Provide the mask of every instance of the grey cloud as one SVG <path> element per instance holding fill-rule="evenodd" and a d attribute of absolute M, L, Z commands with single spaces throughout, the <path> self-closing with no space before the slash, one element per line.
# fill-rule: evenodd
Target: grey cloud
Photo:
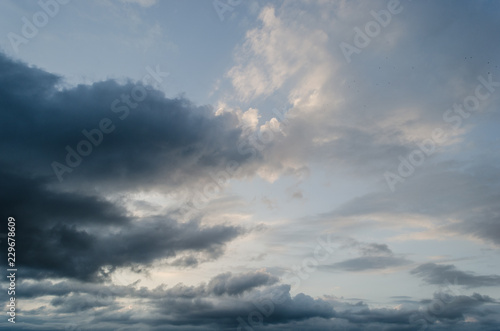
<path fill-rule="evenodd" d="M 92 187 L 98 185 L 101 190 L 115 188 L 125 189 L 130 188 L 138 189 L 156 186 L 165 187 L 178 187 L 201 181 L 208 181 L 210 172 L 216 173 L 231 162 L 243 167 L 250 159 L 250 153 L 238 152 L 238 143 L 242 136 L 242 131 L 235 116 L 227 112 L 219 116 L 214 116 L 212 106 L 196 106 L 186 99 L 167 99 L 161 92 L 131 83 L 120 85 L 111 80 L 62 90 L 57 88 L 59 77 L 11 60 L 0 53 L 0 82 L 2 86 L 0 135 L 2 154 L 0 162 L 6 168 L 51 180 L 58 188 L 73 185 Z M 82 140 L 92 141 L 91 154 L 80 156 L 67 151 L 67 146 L 74 151 Z M 55 161 L 71 170 L 67 171 L 58 168 L 64 182 L 59 184 L 52 166 Z M 112 132 L 106 133 L 99 127 L 102 119 L 109 119 L 108 128 L 114 128 Z M 139 89 L 146 93 L 136 100 L 130 97 Z M 92 139 L 82 131 L 92 132 Z"/>
<path fill-rule="evenodd" d="M 28 297 L 56 296 L 44 310 L 45 315 L 52 314 L 50 319 L 45 320 L 38 314 L 38 318 L 49 325 L 55 321 L 54 316 L 61 320 L 73 312 L 81 313 L 82 323 L 89 323 L 89 315 L 93 327 L 99 330 L 115 326 L 134 328 L 146 328 L 154 330 L 233 330 L 239 326 L 245 331 L 245 325 L 266 330 L 317 330 L 343 328 L 362 331 L 375 330 L 420 330 L 424 322 L 430 330 L 495 330 L 500 308 L 496 301 L 490 297 L 476 293 L 472 295 L 451 295 L 439 292 L 435 293 L 433 298 L 417 301 L 407 297 L 399 308 L 374 308 L 361 301 L 354 304 L 336 299 L 316 299 L 301 293 L 291 297 L 289 284 L 277 285 L 264 279 L 275 279 L 271 275 L 263 271 L 253 271 L 241 274 L 221 274 L 213 277 L 207 285 L 203 283 L 197 286 L 187 286 L 179 284 L 169 288 L 163 285 L 153 289 L 124 286 L 85 283 L 76 281 L 65 281 L 57 283 L 46 281 L 21 281 L 20 286 Z M 248 284 L 239 288 L 246 288 L 238 295 L 214 292 L 209 283 L 225 281 L 232 278 Z M 124 310 L 128 304 L 145 308 L 147 313 L 141 310 Z M 256 318 L 250 324 L 248 316 L 259 316 L 263 317 L 261 322 Z M 464 324 L 466 316 L 475 319 Z M 78 326 L 78 318 L 71 321 Z M 26 310 L 25 314 L 30 317 L 31 311 Z M 26 330 L 37 329 L 26 326 Z"/>
<path fill-rule="evenodd" d="M 332 264 L 331 268 L 335 269 L 339 269 L 347 271 L 362 271 L 376 269 L 382 269 L 399 266 L 406 265 L 412 262 L 404 258 L 390 256 L 366 256 L 347 260 Z"/>
<path fill-rule="evenodd" d="M 170 296 L 161 300 L 157 303 L 159 310 L 165 317 L 164 324 L 167 325 L 173 323 L 183 325 L 202 326 L 215 329 L 235 329 L 238 325 L 238 318 L 248 322 L 248 317 L 251 312 L 260 314 L 256 306 L 268 304 L 273 301 L 273 312 L 264 318 L 264 324 L 271 325 L 282 323 L 291 323 L 316 317 L 327 319 L 334 316 L 333 307 L 325 301 L 302 294 L 291 297 L 289 293 L 290 287 L 286 285 L 274 285 L 261 290 L 254 290 L 240 297 L 226 296 L 217 301 L 209 300 L 209 297 L 183 298 Z"/>
<path fill-rule="evenodd" d="M 248 315 L 261 306 L 273 301 L 273 313 L 266 317 L 266 323 L 271 325 L 311 319 L 317 317 L 327 319 L 334 316 L 333 308 L 328 302 L 302 294 L 290 297 L 290 285 L 276 285 L 277 278 L 264 271 L 250 271 L 238 274 L 226 273 L 215 276 L 207 284 L 203 283 L 197 286 L 188 286 L 181 284 L 168 288 L 163 285 L 153 289 L 89 283 L 74 281 L 64 281 L 57 283 L 46 281 L 22 281 L 19 285 L 23 288 L 19 298 L 33 298 L 56 295 L 51 301 L 53 312 L 59 314 L 77 312 L 96 313 L 92 324 L 97 327 L 103 323 L 120 323 L 131 326 L 143 324 L 153 328 L 177 328 L 187 327 L 204 329 L 234 329 L 238 324 L 237 317 L 247 320 Z M 144 307 L 148 307 L 150 315 L 132 310 L 126 319 L 119 318 L 120 303 L 118 299 L 139 300 Z M 95 307 L 103 307 L 106 314 L 98 314 Z"/>
<path fill-rule="evenodd" d="M 65 296 L 59 296 L 51 300 L 50 303 L 53 306 L 57 308 L 56 312 L 67 313 L 76 313 L 93 309 L 99 307 L 108 306 L 103 302 L 97 301 L 95 296 L 86 294 L 81 295 L 79 294 L 73 294 Z"/>
<path fill-rule="evenodd" d="M 484 317 L 490 314 L 494 314 L 498 309 L 498 303 L 489 296 L 475 293 L 470 296 L 464 295 L 453 296 L 439 292 L 435 292 L 433 300 L 422 300 L 422 304 L 427 308 L 427 316 L 426 318 L 428 323 L 444 323 L 451 326 L 465 319 L 465 314 L 469 314 L 480 317 L 479 318 L 486 328 L 492 325 L 492 316 L 485 318 Z M 477 309 L 482 306 L 486 306 L 482 312 Z"/>
<path fill-rule="evenodd" d="M 390 250 L 386 244 L 382 244 L 372 243 L 360 248 L 363 253 L 363 255 L 391 255 L 392 251 Z"/>
<path fill-rule="evenodd" d="M 20 248 L 20 253 L 27 255 L 22 263 L 30 272 L 31 277 L 73 277 L 81 279 L 100 279 L 104 278 L 117 267 L 130 266 L 137 264 L 148 265 L 156 259 L 174 257 L 181 252 L 197 251 L 204 254 L 210 259 L 215 259 L 221 255 L 225 243 L 243 233 L 241 228 L 230 226 L 219 226 L 205 227 L 196 221 L 190 221 L 186 223 L 178 223 L 166 217 L 159 217 L 155 219 L 145 219 L 132 223 L 117 233 L 113 233 L 105 228 L 100 228 L 96 231 L 86 230 L 81 230 L 76 227 L 59 224 L 52 227 L 38 229 L 36 235 L 31 234 L 25 238 L 31 241 Z"/>
<path fill-rule="evenodd" d="M 323 268 L 356 272 L 381 269 L 406 265 L 413 262 L 403 257 L 397 256 L 392 252 L 386 244 L 368 243 L 360 242 L 351 238 L 341 239 L 342 244 L 341 248 L 346 249 L 353 249 L 358 251 L 362 256 L 323 266 Z"/>
<path fill-rule="evenodd" d="M 423 279 L 426 283 L 439 285 L 442 284 L 451 283 L 469 288 L 491 286 L 500 286 L 500 275 L 477 275 L 473 273 L 459 270 L 453 265 L 441 265 L 433 263 L 427 263 L 419 266 L 411 271 L 411 274 Z"/>
<path fill-rule="evenodd" d="M 198 265 L 199 263 L 199 259 L 192 255 L 188 255 L 190 256 L 185 256 L 175 260 L 174 261 L 170 263 L 170 265 L 180 267 L 193 267 Z"/>
<path fill-rule="evenodd" d="M 208 288 L 217 295 L 221 295 L 225 294 L 232 295 L 237 295 L 258 286 L 265 285 L 271 285 L 277 282 L 278 278 L 267 273 L 258 271 L 256 272 L 250 272 L 242 274 L 234 275 L 227 273 L 219 275 L 212 279 L 208 284 Z"/>
<path fill-rule="evenodd" d="M 386 244 L 370 243 L 365 242 L 361 242 L 349 237 L 345 238 L 337 237 L 343 243 L 341 248 L 346 249 L 352 249 L 356 250 L 361 254 L 365 256 L 377 256 L 384 255 L 388 256 L 393 255 L 393 253 Z"/>
<path fill-rule="evenodd" d="M 19 262 L 30 277 L 73 277 L 81 279 L 103 279 L 118 266 L 149 265 L 153 260 L 170 257 L 174 258 L 180 253 L 196 252 L 204 257 L 203 261 L 215 259 L 223 253 L 225 243 L 244 233 L 244 229 L 230 225 L 202 226 L 196 219 L 180 224 L 168 215 L 139 219 L 128 216 L 123 208 L 96 196 L 73 192 L 60 192 L 49 190 L 46 181 L 0 172 L 5 189 L 0 194 L 0 202 L 10 208 L 0 211 L 1 218 L 12 216 L 19 220 L 17 239 L 24 244 L 19 245 L 18 252 L 24 258 Z"/>
<path fill-rule="evenodd" d="M 437 291 L 432 298 L 418 301 L 406 299 L 398 309 L 382 308 L 372 308 L 361 302 L 354 305 L 343 304 L 337 307 L 337 317 L 349 321 L 355 330 L 420 330 L 424 329 L 429 330 L 494 330 L 498 322 L 495 315 L 500 311 L 498 304 L 490 297 L 476 293 L 472 295 L 451 295 Z M 466 316 L 473 317 L 474 321 L 465 322 Z"/>
<path fill-rule="evenodd" d="M 0 53 L 0 117 L 0 164 L 2 168 L 0 175 L 4 188 L 0 193 L 0 202 L 5 207 L 0 213 L 3 219 L 12 216 L 17 218 L 20 262 L 28 277 L 68 277 L 89 280 L 103 280 L 118 267 L 128 267 L 140 264 L 147 266 L 157 259 L 178 258 L 177 262 L 189 266 L 217 258 L 223 253 L 225 244 L 245 232 L 241 227 L 227 225 L 202 226 L 198 219 L 190 219 L 183 223 L 178 222 L 175 214 L 143 218 L 132 217 L 124 207 L 105 198 L 107 192 L 148 189 L 155 187 L 183 190 L 197 183 L 213 181 L 208 174 L 226 169 L 228 163 L 232 160 L 243 167 L 250 157 L 239 152 L 237 146 L 241 133 L 236 117 L 228 113 L 215 117 L 210 106 L 197 107 L 184 98 L 168 99 L 160 92 L 132 83 L 120 85 L 111 80 L 67 89 L 59 89 L 60 77 L 12 60 Z M 95 130 L 103 118 L 109 118 L 116 128 L 110 133 L 95 134 L 94 140 L 103 140 L 69 173 L 64 174 L 62 184 L 58 181 L 51 167 L 53 160 L 64 164 L 66 144 L 74 149 L 84 137 L 82 130 Z M 141 88 L 148 92 L 143 101 L 134 105 L 126 96 Z"/>

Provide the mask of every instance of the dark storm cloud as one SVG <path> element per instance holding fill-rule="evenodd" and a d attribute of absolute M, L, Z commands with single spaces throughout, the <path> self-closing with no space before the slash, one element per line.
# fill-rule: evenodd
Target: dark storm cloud
<path fill-rule="evenodd" d="M 0 200 L 5 208 L 0 212 L 1 216 L 12 216 L 25 220 L 17 224 L 25 231 L 31 231 L 28 225 L 41 226 L 53 225 L 60 222 L 67 224 L 80 224 L 123 225 L 129 222 L 125 209 L 109 202 L 100 197 L 76 192 L 59 192 L 48 189 L 49 180 L 40 178 L 32 178 L 26 175 L 6 172 L 0 169 L 0 178 L 3 188 L 0 192 Z"/>
<path fill-rule="evenodd" d="M 246 158 L 236 150 L 240 132 L 237 120 L 230 115 L 212 116 L 210 107 L 196 107 L 184 99 L 166 99 L 159 91 L 147 90 L 136 84 L 118 85 L 114 80 L 62 90 L 56 86 L 61 80 L 56 76 L 11 60 L 0 53 L 0 166 L 0 180 L 3 185 L 0 195 L 1 213 L 2 220 L 13 215 L 17 220 L 18 264 L 23 267 L 26 277 L 68 277 L 86 280 L 103 280 L 117 267 L 146 266 L 158 259 L 171 258 L 184 259 L 178 255 L 187 254 L 191 259 L 184 257 L 186 266 L 217 258 L 223 253 L 225 244 L 245 232 L 242 228 L 228 225 L 202 226 L 198 220 L 191 220 L 181 223 L 169 215 L 141 218 L 132 217 L 124 207 L 103 198 L 103 191 L 121 189 L 139 189 L 153 186 L 180 187 L 208 178 L 208 171 L 224 169 L 228 161 L 243 162 Z M 60 184 L 50 165 L 55 160 L 65 165 L 65 145 L 75 149 L 79 141 L 85 138 L 81 130 L 97 130 L 103 118 L 109 118 L 115 129 L 109 133 L 102 133 L 102 142 L 93 147 L 92 154 L 82 157 L 81 164 L 62 176 L 65 180 Z M 130 94 L 138 93 L 138 86 L 148 93 L 138 105 L 129 103 Z M 100 135 L 96 133 L 93 138 L 99 141 Z"/>
<path fill-rule="evenodd" d="M 222 254 L 225 244 L 244 232 L 242 228 L 231 226 L 202 226 L 195 220 L 183 223 L 178 223 L 167 215 L 143 219 L 134 218 L 127 216 L 125 210 L 97 196 L 86 195 L 79 193 L 57 192 L 49 190 L 44 180 L 27 178 L 2 172 L 0 176 L 5 189 L 0 192 L 0 200 L 3 206 L 9 206 L 0 212 L 2 219 L 12 216 L 19 220 L 17 224 L 17 253 L 21 258 L 19 264 L 23 266 L 30 277 L 71 277 L 88 280 L 105 278 L 109 272 L 120 266 L 147 265 L 156 259 L 175 257 L 182 252 L 195 252 L 206 260 L 213 260 Z"/>
<path fill-rule="evenodd" d="M 488 286 L 500 286 L 500 275 L 475 275 L 474 273 L 462 271 L 458 269 L 453 265 L 440 265 L 433 263 L 425 263 L 410 271 L 411 273 L 423 279 L 427 284 L 442 284 L 449 282 L 469 288 Z"/>
<path fill-rule="evenodd" d="M 30 277 L 69 277 L 87 280 L 96 280 L 105 278 L 117 267 L 131 267 L 135 265 L 149 265 L 156 259 L 176 257 L 181 252 L 196 252 L 204 256 L 208 260 L 217 259 L 223 252 L 225 244 L 244 232 L 241 228 L 230 226 L 201 226 L 199 222 L 194 220 L 184 223 L 179 223 L 165 216 L 147 219 L 136 220 L 125 226 L 119 227 L 117 232 L 103 226 L 95 228 L 82 229 L 74 225 L 60 224 L 44 227 L 33 224 L 29 231 L 19 235 L 19 239 L 23 244 L 18 247 L 19 255 L 24 257 L 20 263 L 29 273 Z"/>
<path fill-rule="evenodd" d="M 82 228 L 75 225 L 48 222 L 44 225 L 39 218 L 25 219 L 18 223 L 16 241 L 18 243 L 16 252 L 19 259 L 18 264 L 23 270 L 23 277 L 42 279 L 48 277 L 67 277 L 85 280 L 101 281 L 105 279 L 118 267 L 150 266 L 152 262 L 159 259 L 174 258 L 181 254 L 196 254 L 200 262 L 211 261 L 221 256 L 224 252 L 225 244 L 245 232 L 242 228 L 228 225 L 202 226 L 195 220 L 183 223 L 179 223 L 166 216 L 131 221 L 119 226 L 113 224 L 109 226 L 103 225 Z M 94 212 L 94 217 L 99 218 L 99 214 Z M 76 218 L 67 223 L 77 222 Z"/>
<path fill-rule="evenodd" d="M 236 116 L 228 112 L 215 117 L 210 106 L 197 107 L 184 98 L 166 99 L 162 93 L 132 82 L 122 86 L 111 80 L 62 90 L 56 86 L 61 81 L 58 77 L 13 61 L 0 54 L 0 82 L 2 86 L 0 102 L 0 137 L 2 153 L 0 162 L 5 168 L 49 178 L 57 183 L 58 173 L 61 180 L 93 186 L 97 184 L 104 188 L 112 187 L 137 189 L 152 186 L 177 187 L 208 178 L 209 171 L 215 172 L 226 167 L 230 160 L 241 164 L 249 159 L 249 153 L 239 153 L 237 146 L 241 133 Z"/>

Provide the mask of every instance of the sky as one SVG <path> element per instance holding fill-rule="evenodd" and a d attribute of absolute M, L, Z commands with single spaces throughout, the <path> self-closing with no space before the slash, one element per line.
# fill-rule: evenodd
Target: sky
<path fill-rule="evenodd" d="M 1 330 L 390 330 L 498 330 L 500 326 L 500 69 L 500 3 L 496 1 L 326 0 L 269 1 L 257 0 L 49 0 L 31 1 L 1 0 L 0 5 L 0 235 L 4 275 L 10 276 L 7 256 L 12 230 L 9 220 L 15 220 L 15 293 L 10 293 L 13 280 L 3 276 L 0 284 L 5 313 L 0 321 Z"/>

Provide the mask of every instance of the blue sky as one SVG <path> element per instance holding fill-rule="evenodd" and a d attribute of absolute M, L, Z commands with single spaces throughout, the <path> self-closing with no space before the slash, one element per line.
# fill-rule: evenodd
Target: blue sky
<path fill-rule="evenodd" d="M 39 1 L 2 1 L 0 15 L 1 144 L 2 218 L 16 217 L 19 259 L 16 325 L 2 319 L 1 327 L 23 330 L 239 330 L 497 330 L 499 323 L 500 180 L 498 162 L 500 88 L 498 3 L 494 1 L 225 1 L 146 0 L 72 1 L 43 0 Z"/>

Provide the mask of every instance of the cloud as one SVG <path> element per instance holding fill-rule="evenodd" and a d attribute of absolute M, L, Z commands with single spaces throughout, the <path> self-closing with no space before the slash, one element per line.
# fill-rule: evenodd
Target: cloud
<path fill-rule="evenodd" d="M 391 255 L 393 254 L 386 244 L 383 244 L 371 243 L 369 244 L 364 246 L 359 249 L 362 251 L 363 255 Z"/>
<path fill-rule="evenodd" d="M 494 330 L 497 320 L 494 316 L 499 309 L 495 301 L 490 297 L 476 293 L 469 295 L 451 295 L 437 291 L 432 298 L 418 301 L 412 300 L 407 300 L 403 303 L 393 308 L 371 308 L 365 303 L 350 304 L 340 303 L 336 308 L 337 318 L 347 320 L 354 329 L 358 330 L 420 330 L 424 328 L 428 330 L 473 330 L 477 329 Z"/>
<path fill-rule="evenodd" d="M 409 235 L 421 234 L 425 238 L 440 238 L 459 235 L 463 238 L 499 244 L 500 224 L 498 220 L 499 207 L 497 202 L 500 197 L 500 192 L 498 184 L 497 167 L 489 162 L 478 160 L 464 162 L 450 161 L 445 161 L 422 168 L 411 177 L 399 186 L 396 193 L 391 192 L 387 189 L 369 193 L 353 199 L 342 205 L 335 210 L 320 217 L 325 221 L 332 221 L 368 219 L 376 220 L 388 226 L 414 228 L 401 239 L 416 238 Z"/>
<path fill-rule="evenodd" d="M 136 285 L 122 286 L 71 281 L 60 282 L 31 280 L 20 280 L 20 298 L 51 298 L 43 309 L 45 314 L 37 316 L 39 323 L 43 321 L 48 325 L 59 325 L 73 315 L 71 322 L 82 328 L 91 323 L 96 329 L 114 326 L 120 320 L 120 327 L 141 328 L 156 330 L 190 329 L 195 330 L 220 330 L 250 327 L 266 330 L 318 330 L 344 327 L 353 330 L 420 330 L 424 324 L 431 330 L 455 329 L 460 330 L 494 330 L 500 306 L 490 297 L 476 293 L 469 295 L 452 295 L 437 291 L 431 299 L 416 300 L 404 296 L 404 302 L 395 307 L 375 308 L 361 301 L 353 303 L 327 296 L 316 299 L 302 293 L 291 297 L 289 284 L 277 284 L 274 276 L 261 269 L 238 274 L 226 273 L 217 275 L 206 283 L 190 286 L 180 283 L 170 287 L 163 285 L 150 289 Z M 25 309 L 24 313 L 30 317 L 33 310 Z M 212 284 L 222 285 L 217 290 Z M 238 285 L 227 287 L 232 283 Z"/>
<path fill-rule="evenodd" d="M 257 271 L 259 272 L 250 272 L 233 276 L 230 272 L 219 275 L 215 277 L 208 283 L 208 287 L 214 294 L 219 295 L 227 294 L 230 295 L 237 295 L 256 287 L 263 285 L 271 285 L 277 282 L 278 278 L 267 273 Z"/>
<path fill-rule="evenodd" d="M 370 270 L 386 269 L 394 267 L 403 266 L 413 262 L 403 257 L 397 256 L 392 252 L 386 244 L 368 243 L 360 242 L 351 238 L 339 239 L 342 244 L 339 248 L 346 249 L 353 249 L 359 252 L 362 256 L 323 266 L 323 268 L 354 272 L 358 272 Z"/>
<path fill-rule="evenodd" d="M 284 95 L 291 107 L 287 114 L 289 122 L 285 131 L 286 139 L 277 141 L 265 154 L 268 166 L 283 175 L 290 168 L 298 169 L 316 161 L 329 164 L 332 170 L 345 172 L 360 177 L 376 178 L 399 163 L 397 157 L 407 155 L 432 135 L 433 129 L 442 128 L 448 136 L 437 145 L 446 146 L 457 144 L 471 130 L 480 114 L 493 112 L 499 96 L 497 92 L 480 104 L 480 109 L 456 130 L 443 119 L 443 114 L 456 103 L 462 102 L 465 97 L 474 93 L 478 75 L 500 77 L 496 59 L 500 51 L 498 45 L 492 46 L 489 33 L 500 32 L 494 16 L 488 14 L 487 8 L 473 3 L 454 8 L 454 17 L 443 20 L 443 13 L 448 11 L 448 4 L 401 2 L 402 13 L 392 16 L 390 24 L 382 29 L 359 54 L 354 54 L 352 63 L 347 64 L 338 44 L 344 41 L 352 42 L 355 27 L 362 27 L 373 19 L 369 12 L 387 8 L 387 1 L 354 2 L 288 3 L 263 8 L 260 13 L 258 26 L 250 30 L 235 53 L 235 65 L 226 73 L 240 102 L 254 102 L 275 95 Z M 471 30 L 465 22 L 470 22 Z"/>
<path fill-rule="evenodd" d="M 23 290 L 19 297 L 28 298 L 39 298 L 57 295 L 46 309 L 63 318 L 62 314 L 80 312 L 83 316 L 83 320 L 87 323 L 89 310 L 99 306 L 102 313 L 95 313 L 91 322 L 97 329 L 102 325 L 115 325 L 118 315 L 123 325 L 133 326 L 144 325 L 151 328 L 173 329 L 186 327 L 193 329 L 219 329 L 234 328 L 238 326 L 238 316 L 248 322 L 248 315 L 259 311 L 256 307 L 272 304 L 273 313 L 266 316 L 266 324 L 273 325 L 316 318 L 327 319 L 334 316 L 332 305 L 324 300 L 316 299 L 301 293 L 291 297 L 289 285 L 277 285 L 278 278 L 264 271 L 258 270 L 239 274 L 225 273 L 215 276 L 207 283 L 202 283 L 196 286 L 187 286 L 181 283 L 171 287 L 161 285 L 153 289 L 148 289 L 144 287 L 107 285 L 74 281 L 64 281 L 56 283 L 49 281 L 21 281 L 20 286 Z M 145 314 L 142 310 L 127 310 L 129 317 L 123 320 L 122 311 L 128 305 L 134 306 L 138 304 L 147 309 Z M 78 324 L 78 318 L 73 321 Z"/>
<path fill-rule="evenodd" d="M 384 269 L 392 267 L 400 266 L 408 264 L 412 262 L 404 258 L 389 256 L 368 256 L 366 257 L 361 257 L 347 260 L 333 264 L 331 268 L 335 269 L 339 269 L 347 271 L 354 271 L 354 272 L 370 270 L 375 269 Z"/>
<path fill-rule="evenodd" d="M 500 275 L 476 275 L 470 272 L 465 272 L 458 269 L 453 265 L 440 265 L 433 263 L 425 263 L 412 270 L 411 269 L 411 274 L 423 279 L 426 283 L 439 285 L 449 282 L 468 288 L 494 286 L 500 286 Z"/>
<path fill-rule="evenodd" d="M 196 219 L 181 223 L 166 215 L 144 218 L 137 218 L 127 215 L 123 207 L 114 204 L 98 196 L 79 193 L 71 193 L 55 192 L 47 189 L 45 181 L 6 174 L 2 172 L 1 177 L 5 188 L 0 195 L 0 203 L 11 206 L 0 214 L 5 218 L 12 216 L 17 219 L 17 239 L 24 243 L 16 249 L 24 258 L 19 262 L 25 269 L 26 277 L 69 277 L 90 280 L 103 280 L 118 266 L 148 265 L 157 259 L 174 258 L 181 253 L 195 254 L 200 262 L 216 259 L 222 254 L 226 243 L 246 232 L 242 227 L 227 225 L 203 225 Z"/>
<path fill-rule="evenodd" d="M 114 80 L 62 90 L 57 87 L 59 77 L 11 60 L 0 53 L 0 82 L 3 86 L 0 101 L 2 148 L 0 177 L 5 189 L 0 192 L 0 203 L 8 207 L 0 213 L 2 218 L 13 217 L 18 218 L 17 237 L 22 244 L 17 250 L 23 257 L 19 263 L 24 269 L 27 277 L 65 277 L 98 281 L 106 279 L 117 267 L 148 266 L 156 260 L 174 259 L 188 266 L 216 259 L 224 253 L 225 244 L 246 232 L 242 227 L 225 224 L 202 224 L 200 218 L 191 216 L 183 222 L 179 222 L 179 212 L 172 210 L 146 217 L 134 216 L 119 199 L 110 199 L 108 193 L 117 194 L 154 188 L 186 190 L 191 185 L 212 180 L 207 172 L 224 170 L 229 161 L 244 163 L 249 158 L 239 153 L 235 144 L 241 132 L 237 119 L 228 114 L 214 116 L 209 107 L 196 107 L 184 99 L 167 99 L 158 91 L 145 89 L 141 84 L 118 85 Z M 59 182 L 50 165 L 55 160 L 65 165 L 65 145 L 78 151 L 78 141 L 86 140 L 89 146 L 93 140 L 103 140 L 94 146 L 91 154 L 79 156 L 82 164 L 63 174 L 64 182 Z M 115 127 L 115 132 L 97 134 L 99 122 L 109 117 Z M 140 104 L 130 104 L 128 99 L 140 86 L 147 94 Z M 117 114 L 111 110 L 114 99 L 121 109 Z M 93 132 L 91 138 L 82 134 L 82 130 Z M 120 121 L 119 115 L 130 116 Z M 76 162 L 77 155 L 69 158 Z"/>
<path fill-rule="evenodd" d="M 135 265 L 142 265 L 149 266 L 153 261 L 170 258 L 174 258 L 181 253 L 190 253 L 195 252 L 202 262 L 215 259 L 221 256 L 224 250 L 225 243 L 229 242 L 244 232 L 241 228 L 233 226 L 203 226 L 196 220 L 180 223 L 165 216 L 161 217 L 134 220 L 124 226 L 107 226 L 103 225 L 85 229 L 79 226 L 57 223 L 53 225 L 31 224 L 20 227 L 19 239 L 26 243 L 17 250 L 25 257 L 20 263 L 25 269 L 28 277 L 68 277 L 89 280 L 103 280 L 117 267 L 131 267 Z M 24 229 L 28 230 L 21 234 Z"/>
<path fill-rule="evenodd" d="M 475 293 L 470 296 L 464 295 L 456 295 L 458 296 L 447 295 L 440 292 L 435 292 L 433 300 L 423 300 L 422 303 L 428 305 L 434 304 L 439 307 L 427 307 L 432 315 L 430 322 L 442 322 L 453 325 L 460 320 L 464 320 L 466 314 L 482 314 L 476 309 L 480 306 L 490 304 L 497 304 L 497 302 L 488 296 Z M 485 327 L 493 321 L 484 320 Z M 499 308 L 490 306 L 488 308 L 493 308 L 490 312 Z"/>
<path fill-rule="evenodd" d="M 211 106 L 196 106 L 186 99 L 168 99 L 160 92 L 138 83 L 119 84 L 110 80 L 63 90 L 56 88 L 60 79 L 39 69 L 29 67 L 0 55 L 1 82 L 3 87 L 0 111 L 4 120 L 0 126 L 4 153 L 0 160 L 4 168 L 48 178 L 61 188 L 76 185 L 91 188 L 98 187 L 102 190 L 138 190 L 157 187 L 182 189 L 194 184 L 206 183 L 212 181 L 210 174 L 226 171 L 228 164 L 241 172 L 231 173 L 231 177 L 244 174 L 245 166 L 257 155 L 239 151 L 238 143 L 244 139 L 238 118 L 230 112 L 224 112 L 215 117 Z"/>
<path fill-rule="evenodd" d="M 93 309 L 100 307 L 107 306 L 102 302 L 96 301 L 94 296 L 86 294 L 82 295 L 78 294 L 72 294 L 67 296 L 60 296 L 55 298 L 50 301 L 51 305 L 57 308 L 56 312 L 67 313 L 72 313 L 85 311 Z"/>
<path fill-rule="evenodd" d="M 303 70 L 303 65 L 315 61 L 324 61 L 323 57 L 329 57 L 321 46 L 329 39 L 323 31 L 317 31 L 312 35 L 288 28 L 283 20 L 276 15 L 276 11 L 272 6 L 267 6 L 261 10 L 259 18 L 263 26 L 247 31 L 245 43 L 236 51 L 236 59 L 237 65 L 230 69 L 227 74 L 238 93 L 245 99 L 271 95 L 276 90 L 282 87 L 285 82 Z"/>

